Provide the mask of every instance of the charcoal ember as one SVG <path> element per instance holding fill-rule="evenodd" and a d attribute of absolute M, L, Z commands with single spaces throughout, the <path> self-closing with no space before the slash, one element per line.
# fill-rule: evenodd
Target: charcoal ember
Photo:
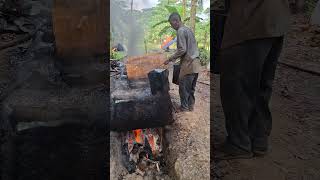
<path fill-rule="evenodd" d="M 153 95 L 158 93 L 158 92 L 162 94 L 165 93 L 167 93 L 169 90 L 169 83 L 168 79 L 169 71 L 166 69 L 156 69 L 148 73 L 148 76 L 150 84 L 151 91 Z"/>

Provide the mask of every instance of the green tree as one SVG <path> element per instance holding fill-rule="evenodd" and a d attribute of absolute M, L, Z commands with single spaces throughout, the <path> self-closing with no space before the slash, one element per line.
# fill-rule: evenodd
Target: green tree
<path fill-rule="evenodd" d="M 196 15 L 197 5 L 197 0 L 191 0 L 191 6 L 190 21 L 190 25 L 193 32 L 195 32 Z"/>

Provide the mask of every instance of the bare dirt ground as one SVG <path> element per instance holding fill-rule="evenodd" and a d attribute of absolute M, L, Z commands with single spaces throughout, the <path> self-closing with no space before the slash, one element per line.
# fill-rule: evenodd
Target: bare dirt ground
<path fill-rule="evenodd" d="M 194 112 L 179 112 L 174 114 L 175 122 L 172 124 L 164 128 L 166 145 L 165 152 L 166 165 L 165 172 L 168 176 L 159 179 L 175 179 L 192 180 L 197 179 L 206 180 L 210 179 L 209 175 L 210 171 L 210 118 L 209 114 L 210 108 L 210 93 L 209 88 L 210 82 L 208 74 L 205 70 L 199 77 L 195 95 L 196 97 L 196 103 Z M 148 179 L 148 177 L 143 178 L 140 176 L 133 174 L 128 174 L 121 161 L 120 137 L 118 133 L 112 131 L 110 138 L 110 171 L 111 179 L 130 179 L 134 180 L 141 179 Z M 180 106 L 180 100 L 178 92 L 178 86 L 170 83 L 170 93 L 175 110 Z M 171 68 L 169 80 L 171 81 L 172 70 Z"/>
<path fill-rule="evenodd" d="M 214 175 L 214 179 L 221 179 L 268 180 L 272 179 L 279 180 L 315 180 L 320 179 L 320 77 L 314 74 L 301 71 L 279 63 L 276 73 L 273 96 L 270 104 L 273 117 L 273 130 L 270 138 L 271 150 L 267 156 L 248 160 L 235 160 L 214 162 L 212 169 Z M 293 21 L 290 32 L 288 34 L 280 61 L 284 63 L 315 72 L 320 72 L 320 27 L 313 27 L 308 25 L 308 20 L 304 15 L 300 14 L 293 17 Z M 213 132 L 212 136 L 213 140 L 213 149 L 218 144 L 223 142 L 226 134 L 224 126 L 224 117 L 221 105 L 219 91 L 219 76 L 214 76 L 213 86 L 211 90 L 212 96 L 211 100 L 213 108 Z"/>

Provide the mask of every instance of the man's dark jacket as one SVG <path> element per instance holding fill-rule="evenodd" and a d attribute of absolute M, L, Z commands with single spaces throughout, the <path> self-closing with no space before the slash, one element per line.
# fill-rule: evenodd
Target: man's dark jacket
<path fill-rule="evenodd" d="M 222 49 L 229 47 L 247 40 L 274 37 L 279 37 L 284 35 L 287 31 L 289 27 L 289 21 L 290 13 L 288 0 L 229 0 L 230 4 L 225 25 L 222 45 Z"/>

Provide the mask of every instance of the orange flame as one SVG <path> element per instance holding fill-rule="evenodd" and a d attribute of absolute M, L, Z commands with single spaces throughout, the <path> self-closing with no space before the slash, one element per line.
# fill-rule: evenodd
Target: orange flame
<path fill-rule="evenodd" d="M 135 138 L 135 141 L 138 143 L 142 144 L 143 141 L 141 136 L 142 134 L 142 129 L 135 129 L 137 130 L 133 130 Z"/>

